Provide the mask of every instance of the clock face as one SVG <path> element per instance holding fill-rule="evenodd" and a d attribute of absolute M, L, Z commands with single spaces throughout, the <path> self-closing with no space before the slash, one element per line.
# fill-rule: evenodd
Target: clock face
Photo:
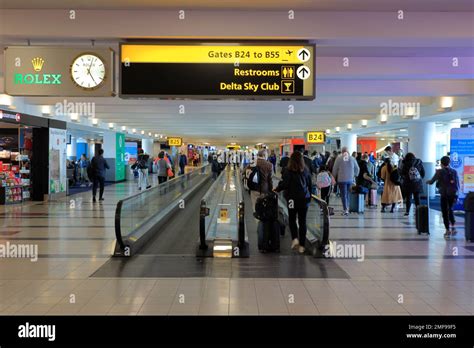
<path fill-rule="evenodd" d="M 72 64 L 71 69 L 71 76 L 74 82 L 80 87 L 87 89 L 93 89 L 99 87 L 103 82 L 105 78 L 105 67 L 104 63 L 101 58 L 95 55 L 91 54 L 83 54 L 75 59 Z"/>

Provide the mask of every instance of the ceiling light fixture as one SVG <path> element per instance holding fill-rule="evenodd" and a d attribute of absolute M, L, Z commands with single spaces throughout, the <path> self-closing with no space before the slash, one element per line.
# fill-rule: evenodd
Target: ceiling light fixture
<path fill-rule="evenodd" d="M 126 131 L 126 126 L 122 126 L 121 129 L 122 131 Z"/>
<path fill-rule="evenodd" d="M 352 130 L 353 127 L 351 123 L 348 123 L 347 126 L 347 130 Z"/>
<path fill-rule="evenodd" d="M 41 108 L 42 115 L 46 116 L 51 115 L 51 106 L 49 105 L 43 105 Z"/>
<path fill-rule="evenodd" d="M 444 109 L 451 109 L 453 106 L 453 97 L 442 97 L 441 100 L 441 108 Z"/>
<path fill-rule="evenodd" d="M 100 121 L 96 118 L 92 118 L 92 124 L 94 125 L 98 125 L 98 121 Z"/>
<path fill-rule="evenodd" d="M 132 129 L 132 133 L 135 134 L 136 133 L 136 129 Z"/>
<path fill-rule="evenodd" d="M 366 126 L 367 128 L 368 122 L 366 119 L 364 119 L 362 120 L 361 121 L 361 126 L 365 128 Z"/>
<path fill-rule="evenodd" d="M 141 133 L 143 135 L 146 133 L 144 132 L 146 131 L 142 130 Z"/>
<path fill-rule="evenodd" d="M 325 133 L 326 131 L 326 134 L 330 134 L 331 132 L 331 130 L 330 129 L 326 129 Z"/>
<path fill-rule="evenodd" d="M 337 133 L 341 132 L 340 131 L 340 127 L 335 127 L 336 134 Z"/>
<path fill-rule="evenodd" d="M 379 117 L 379 123 L 383 124 L 387 123 L 388 119 L 388 115 L 386 114 L 380 114 Z"/>
<path fill-rule="evenodd" d="M 12 97 L 6 94 L 0 94 L 0 106 L 10 107 L 12 104 Z"/>
<path fill-rule="evenodd" d="M 71 113 L 70 116 L 71 121 L 73 121 L 77 122 L 79 119 L 79 114 L 77 113 Z"/>
<path fill-rule="evenodd" d="M 114 123 L 109 123 L 108 125 L 109 129 L 113 129 L 114 127 Z"/>

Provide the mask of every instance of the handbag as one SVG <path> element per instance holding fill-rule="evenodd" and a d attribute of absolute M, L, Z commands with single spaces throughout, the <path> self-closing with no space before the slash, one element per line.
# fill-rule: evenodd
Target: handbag
<path fill-rule="evenodd" d="M 173 177 L 174 175 L 174 174 L 171 168 L 168 168 L 167 171 L 167 176 L 169 177 Z"/>

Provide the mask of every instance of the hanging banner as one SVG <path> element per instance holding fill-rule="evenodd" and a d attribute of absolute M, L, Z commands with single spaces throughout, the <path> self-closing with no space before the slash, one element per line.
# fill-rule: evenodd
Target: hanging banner
<path fill-rule="evenodd" d="M 49 131 L 49 193 L 52 194 L 66 192 L 67 179 L 66 160 L 66 135 L 67 131 L 64 129 L 60 129 L 50 128 Z"/>
<path fill-rule="evenodd" d="M 465 196 L 470 192 L 474 192 L 474 128 L 454 128 L 451 130 L 450 153 L 451 163 L 451 167 L 457 171 L 460 183 L 459 199 L 454 208 L 456 210 L 464 210 L 463 205 Z"/>

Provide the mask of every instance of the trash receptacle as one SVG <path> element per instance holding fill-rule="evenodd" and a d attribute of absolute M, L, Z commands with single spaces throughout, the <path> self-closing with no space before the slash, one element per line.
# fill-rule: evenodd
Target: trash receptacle
<path fill-rule="evenodd" d="M 473 242 L 474 240 L 474 192 L 469 192 L 466 196 L 464 201 L 465 219 L 465 232 L 466 240 L 469 241 Z"/>

